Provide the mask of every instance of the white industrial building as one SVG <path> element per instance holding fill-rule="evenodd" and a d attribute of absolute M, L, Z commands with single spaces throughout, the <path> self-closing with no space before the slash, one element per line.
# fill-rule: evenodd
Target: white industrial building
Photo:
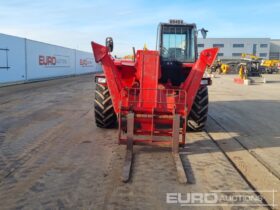
<path fill-rule="evenodd" d="M 233 60 L 240 59 L 242 53 L 252 54 L 265 59 L 280 59 L 280 40 L 273 40 L 269 38 L 208 38 L 204 39 L 200 38 L 198 40 L 198 53 L 200 53 L 203 49 L 215 47 L 220 47 L 218 58 L 222 60 Z"/>
<path fill-rule="evenodd" d="M 280 39 L 274 39 L 270 40 L 270 59 L 273 59 L 280 60 Z"/>

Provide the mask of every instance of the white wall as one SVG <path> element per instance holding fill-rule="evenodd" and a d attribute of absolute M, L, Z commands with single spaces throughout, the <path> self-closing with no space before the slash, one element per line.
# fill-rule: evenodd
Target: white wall
<path fill-rule="evenodd" d="M 73 49 L 66 48 L 45 43 L 39 42 L 2 34 L 0 34 L 0 85 L 3 85 L 7 83 L 26 82 L 33 80 L 64 76 L 75 75 L 93 72 L 101 71 L 101 65 L 95 63 L 92 53 L 80 51 Z"/>
<path fill-rule="evenodd" d="M 5 34 L 0 34 L 0 84 L 2 83 L 13 82 L 17 82 L 26 80 L 25 58 L 25 39 L 12 36 L 4 35 Z"/>

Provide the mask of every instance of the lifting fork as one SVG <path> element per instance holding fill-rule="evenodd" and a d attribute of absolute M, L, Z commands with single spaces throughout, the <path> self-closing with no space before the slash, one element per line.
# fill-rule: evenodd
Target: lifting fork
<path fill-rule="evenodd" d="M 172 153 L 173 159 L 175 163 L 179 183 L 185 184 L 187 183 L 187 179 L 185 171 L 182 162 L 179 151 L 179 146 L 180 124 L 180 115 L 178 114 L 174 114 L 173 119 L 172 140 Z M 123 182 L 126 183 L 128 182 L 131 176 L 132 167 L 133 159 L 133 148 L 134 126 L 134 114 L 135 113 L 131 112 L 127 114 L 127 139 L 126 152 L 124 164 L 123 168 L 122 179 Z"/>

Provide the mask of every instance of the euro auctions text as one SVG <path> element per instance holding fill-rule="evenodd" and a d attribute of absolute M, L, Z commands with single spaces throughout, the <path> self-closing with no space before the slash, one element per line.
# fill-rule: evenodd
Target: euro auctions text
<path fill-rule="evenodd" d="M 257 192 L 248 190 L 249 191 L 243 190 L 238 191 L 222 191 L 200 192 L 196 192 L 180 193 L 178 192 L 166 193 L 166 202 L 171 205 L 188 206 L 245 206 L 268 206 L 268 205 L 263 199 Z M 274 197 L 275 190 L 266 190 L 265 192 L 271 194 L 272 198 Z M 269 205 L 270 206 L 276 206 L 275 203 Z"/>

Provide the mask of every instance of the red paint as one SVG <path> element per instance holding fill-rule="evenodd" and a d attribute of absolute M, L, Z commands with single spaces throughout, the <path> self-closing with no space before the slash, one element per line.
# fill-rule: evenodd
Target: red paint
<path fill-rule="evenodd" d="M 47 56 L 39 55 L 39 65 L 44 65 L 48 66 L 49 65 L 56 65 L 56 57 L 54 56 Z"/>
<path fill-rule="evenodd" d="M 152 136 L 170 136 L 170 133 L 156 128 L 159 123 L 172 128 L 173 118 L 174 114 L 179 114 L 182 122 L 180 132 L 182 139 L 181 143 L 185 143 L 186 122 L 186 118 L 190 111 L 197 92 L 200 86 L 200 83 L 206 68 L 213 64 L 218 52 L 218 48 L 207 49 L 201 52 L 200 57 L 195 63 L 184 63 L 181 70 L 186 72 L 186 68 L 191 69 L 187 79 L 182 83 L 180 87 L 173 87 L 170 83 L 162 84 L 158 82 L 161 77 L 161 70 L 159 52 L 150 50 L 137 50 L 135 62 L 126 60 L 115 60 L 108 52 L 107 48 L 92 41 L 92 47 L 96 63 L 101 61 L 104 72 L 112 100 L 113 106 L 115 111 L 119 117 L 119 142 L 121 143 L 123 139 L 121 132 L 126 130 L 126 125 L 123 124 L 121 118 L 126 116 L 130 111 L 135 114 L 135 127 L 134 135 L 147 134 L 151 135 L 150 143 L 154 140 Z"/>

